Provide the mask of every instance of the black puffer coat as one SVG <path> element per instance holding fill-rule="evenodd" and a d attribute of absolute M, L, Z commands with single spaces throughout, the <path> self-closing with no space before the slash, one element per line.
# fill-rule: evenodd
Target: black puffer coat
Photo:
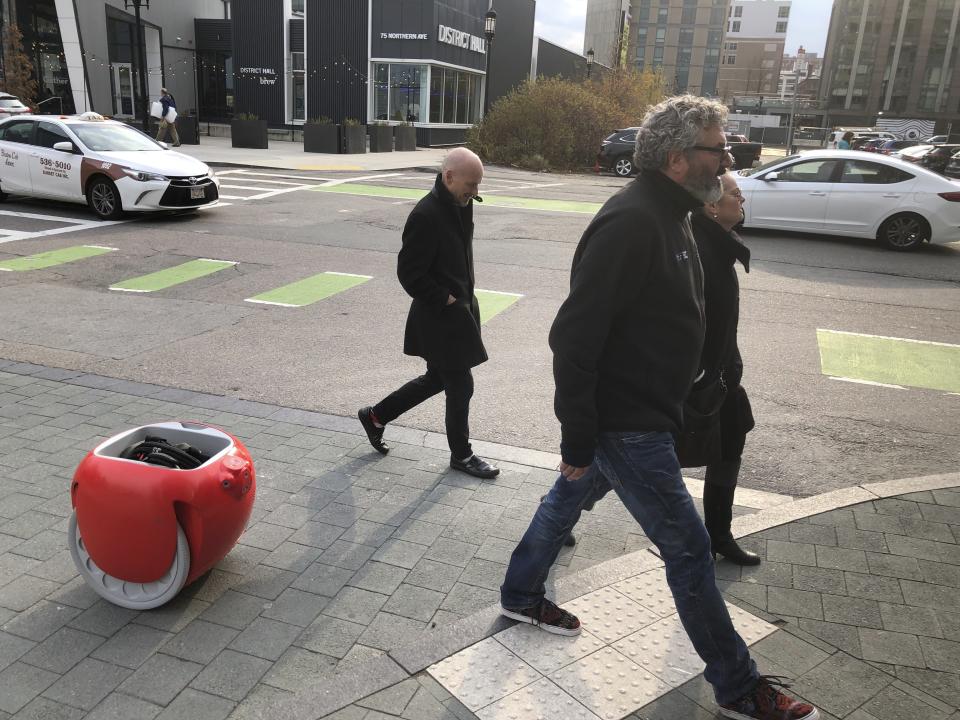
<path fill-rule="evenodd" d="M 479 305 L 474 293 L 475 283 L 472 242 L 473 232 L 472 201 L 465 208 L 458 205 L 438 175 L 433 190 L 420 200 L 408 217 L 403 233 L 397 268 L 398 279 L 406 292 L 413 298 L 407 319 L 404 343 L 404 354 L 422 357 L 429 363 L 439 367 L 470 368 L 485 362 L 487 355 L 481 338 Z M 457 301 L 450 305 L 446 304 L 449 295 L 453 295 Z"/>

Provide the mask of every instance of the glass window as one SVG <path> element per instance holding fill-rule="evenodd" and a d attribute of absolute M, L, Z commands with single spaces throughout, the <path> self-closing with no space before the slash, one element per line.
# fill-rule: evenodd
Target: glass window
<path fill-rule="evenodd" d="M 430 123 L 442 123 L 443 111 L 444 68 L 432 67 L 430 71 L 431 72 L 430 91 Z"/>
<path fill-rule="evenodd" d="M 292 12 L 297 13 L 304 13 L 305 0 L 292 0 L 291 5 Z"/>
<path fill-rule="evenodd" d="M 457 73 L 458 77 L 457 104 L 457 123 L 466 124 L 469 120 L 469 99 L 470 95 L 468 85 L 468 77 L 466 73 Z"/>
<path fill-rule="evenodd" d="M 787 27 L 788 23 L 784 21 L 785 22 L 777 22 L 776 27 L 776 33 L 787 33 Z"/>
<path fill-rule="evenodd" d="M 138 130 L 123 125 L 96 123 L 79 123 L 71 125 L 71 129 L 89 149 L 97 152 L 118 151 L 156 151 L 161 150 L 160 146 L 151 138 Z"/>
<path fill-rule="evenodd" d="M 790 13 L 790 6 L 780 7 L 778 10 L 778 18 L 788 18 Z"/>
<path fill-rule="evenodd" d="M 664 50 L 663 46 L 655 46 L 654 51 L 653 59 L 655 63 L 662 63 L 663 60 Z"/>
<path fill-rule="evenodd" d="M 390 64 L 390 109 L 388 120 L 408 122 L 421 122 L 421 109 L 426 101 L 423 95 L 426 89 L 425 76 L 426 67 L 422 65 L 404 64 Z"/>
<path fill-rule="evenodd" d="M 844 168 L 839 182 L 846 183 L 879 184 L 895 184 L 912 178 L 913 176 L 902 170 L 877 163 L 858 160 L 849 160 L 844 162 Z"/>
<path fill-rule="evenodd" d="M 30 144 L 34 123 L 31 121 L 20 121 L 7 124 L 0 128 L 0 139 L 11 142 Z"/>
<path fill-rule="evenodd" d="M 741 22 L 739 21 L 734 21 L 732 24 L 732 32 L 740 32 L 741 28 Z"/>
<path fill-rule="evenodd" d="M 377 120 L 387 120 L 389 109 L 389 65 L 384 63 L 376 63 L 374 69 L 374 115 Z"/>
<path fill-rule="evenodd" d="M 663 43 L 665 40 L 665 32 L 666 32 L 665 28 L 658 28 L 656 32 L 656 36 L 655 41 L 658 43 Z"/>
<path fill-rule="evenodd" d="M 458 83 L 457 78 L 458 73 L 455 71 L 446 71 L 445 76 L 443 99 L 443 123 L 455 123 L 456 113 L 456 107 L 457 87 Z"/>
<path fill-rule="evenodd" d="M 37 129 L 36 137 L 34 144 L 42 147 L 51 148 L 57 143 L 64 142 L 72 142 L 67 133 L 58 126 L 48 122 L 39 122 Z"/>
<path fill-rule="evenodd" d="M 696 14 L 697 10 L 695 7 L 691 8 L 684 7 L 682 12 L 681 19 L 681 23 L 690 25 L 695 24 L 696 20 Z"/>
<path fill-rule="evenodd" d="M 657 24 L 667 24 L 669 8 L 665 7 L 658 8 Z"/>
<path fill-rule="evenodd" d="M 292 119 L 296 121 L 306 121 L 305 91 L 305 75 L 302 73 L 295 73 L 292 78 Z"/>
<path fill-rule="evenodd" d="M 688 28 L 680 29 L 678 43 L 679 47 L 685 47 L 689 49 L 693 44 L 694 31 Z"/>
<path fill-rule="evenodd" d="M 820 183 L 831 182 L 838 164 L 836 160 L 812 160 L 800 162 L 778 171 L 778 181 L 787 182 L 816 182 Z"/>
<path fill-rule="evenodd" d="M 710 24 L 715 26 L 719 25 L 723 22 L 724 18 L 723 8 L 712 8 L 710 18 Z"/>
<path fill-rule="evenodd" d="M 734 17 L 738 18 L 742 17 L 743 10 L 743 6 L 736 6 L 734 9 Z"/>

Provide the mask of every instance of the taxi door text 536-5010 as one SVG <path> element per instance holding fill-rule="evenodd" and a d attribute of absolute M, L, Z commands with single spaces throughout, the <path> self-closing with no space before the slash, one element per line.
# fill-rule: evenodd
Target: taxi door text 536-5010
<path fill-rule="evenodd" d="M 53 149 L 54 144 L 64 142 L 73 142 L 61 128 L 51 123 L 39 122 L 30 164 L 30 172 L 34 193 L 53 198 L 75 200 L 83 196 L 80 178 L 81 155 Z"/>

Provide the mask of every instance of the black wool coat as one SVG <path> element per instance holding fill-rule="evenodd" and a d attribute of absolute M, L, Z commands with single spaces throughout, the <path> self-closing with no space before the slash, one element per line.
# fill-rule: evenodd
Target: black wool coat
<path fill-rule="evenodd" d="M 404 342 L 404 354 L 423 357 L 431 365 L 449 368 L 470 368 L 485 362 L 488 358 L 481 338 L 479 305 L 474 293 L 475 283 L 472 242 L 474 225 L 472 201 L 465 207 L 459 206 L 442 182 L 442 176 L 438 174 L 434 187 L 430 193 L 420 200 L 408 217 L 403 233 L 397 268 L 398 279 L 406 292 L 413 298 L 407 319 Z M 449 294 L 456 298 L 456 303 L 446 305 Z"/>
<path fill-rule="evenodd" d="M 741 385 L 743 366 L 737 340 L 739 313 L 739 284 L 736 268 L 738 260 L 749 273 L 750 251 L 735 232 L 724 230 L 719 224 L 699 213 L 694 213 L 692 224 L 703 270 L 706 317 L 706 330 L 700 365 L 705 374 L 703 382 L 710 382 L 721 370 L 729 389 L 719 415 L 722 459 L 730 461 L 738 460 L 744 448 L 746 435 L 755 425 L 748 397 Z"/>

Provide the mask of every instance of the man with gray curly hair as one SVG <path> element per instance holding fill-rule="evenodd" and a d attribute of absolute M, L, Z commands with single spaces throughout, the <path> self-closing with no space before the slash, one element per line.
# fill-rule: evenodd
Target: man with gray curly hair
<path fill-rule="evenodd" d="M 549 339 L 554 355 L 555 411 L 561 425 L 561 472 L 513 554 L 501 590 L 502 614 L 562 636 L 581 633 L 580 620 L 545 597 L 545 579 L 581 513 L 612 489 L 658 549 L 681 622 L 701 659 L 723 715 L 740 720 L 816 720 L 820 715 L 814 707 L 783 694 L 778 678 L 760 675 L 741 636 L 736 632 L 716 583 L 709 536 L 685 486 L 674 446 L 683 421 L 682 406 L 698 374 L 705 324 L 702 271 L 689 212 L 722 196 L 720 177 L 731 164 L 723 131 L 727 109 L 713 100 L 687 95 L 668 99 L 649 110 L 637 135 L 636 163 L 641 173 L 603 205 L 584 233 L 573 258 L 570 291 L 553 324 Z"/>

